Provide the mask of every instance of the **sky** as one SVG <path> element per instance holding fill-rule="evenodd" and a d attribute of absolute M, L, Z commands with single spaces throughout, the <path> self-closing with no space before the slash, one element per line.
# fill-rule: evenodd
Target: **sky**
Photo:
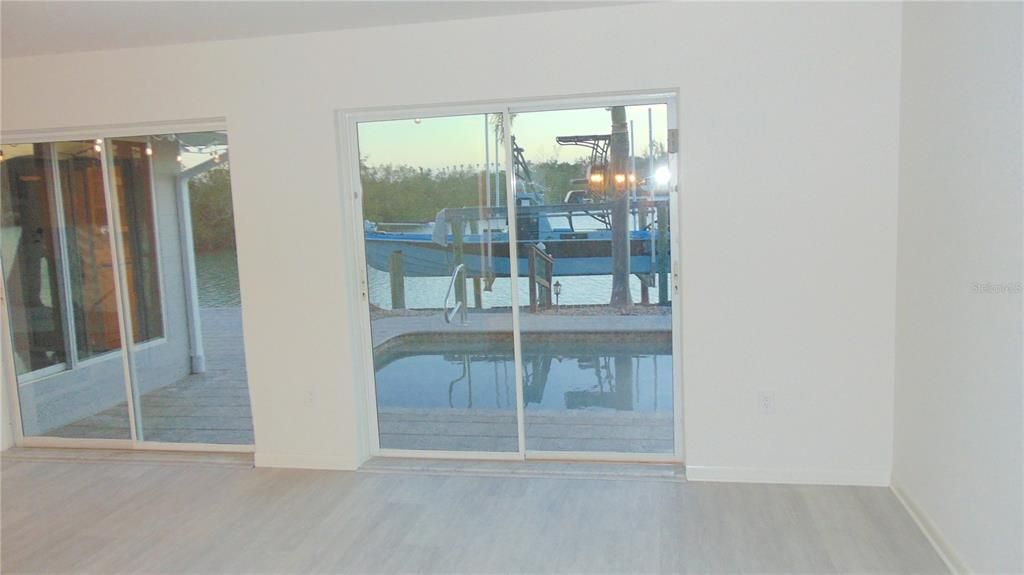
<path fill-rule="evenodd" d="M 455 165 L 484 165 L 488 147 L 492 159 L 495 154 L 493 116 L 476 114 L 409 120 L 363 122 L 358 125 L 360 155 L 371 166 L 391 164 L 435 169 Z M 537 162 L 553 159 L 569 162 L 589 156 L 589 150 L 583 147 L 557 145 L 556 136 L 600 134 L 608 134 L 611 130 L 610 112 L 605 108 L 581 109 L 517 113 L 512 120 L 512 132 L 528 161 Z M 655 141 L 665 146 L 667 139 L 667 106 L 663 104 L 626 107 L 627 120 L 632 121 L 635 134 L 635 151 L 638 156 L 646 156 L 648 149 L 648 109 L 652 110 Z"/>

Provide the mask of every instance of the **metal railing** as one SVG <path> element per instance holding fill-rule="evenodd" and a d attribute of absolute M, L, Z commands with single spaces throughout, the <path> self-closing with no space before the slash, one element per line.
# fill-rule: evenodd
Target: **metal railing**
<path fill-rule="evenodd" d="M 460 325 L 466 325 L 467 321 L 467 311 L 465 303 L 457 298 L 454 306 L 449 310 L 448 304 L 460 272 L 463 276 L 463 281 L 465 281 L 465 268 L 464 264 L 460 264 L 455 267 L 443 302 L 443 312 L 445 321 L 450 324 L 457 313 L 460 315 Z"/>

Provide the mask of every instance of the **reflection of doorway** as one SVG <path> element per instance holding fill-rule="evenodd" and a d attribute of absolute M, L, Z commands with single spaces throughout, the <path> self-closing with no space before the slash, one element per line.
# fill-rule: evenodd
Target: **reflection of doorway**
<path fill-rule="evenodd" d="M 157 218 L 152 177 L 152 156 L 146 154 L 147 149 L 152 153 L 152 145 L 144 141 L 111 140 L 112 165 L 121 225 L 122 250 L 126 272 L 126 283 L 132 318 L 133 342 L 142 343 L 163 337 L 163 313 L 159 247 L 156 235 Z"/>
<path fill-rule="evenodd" d="M 670 461 L 681 460 L 681 393 L 673 316 L 677 314 L 672 231 L 675 197 L 674 97 L 657 95 L 506 106 L 487 110 L 408 110 L 343 116 L 352 152 L 344 161 L 353 167 L 363 271 L 367 365 L 375 366 L 370 398 L 373 454 L 519 458 L 523 457 Z M 516 398 L 510 405 L 499 402 L 501 388 L 511 382 Z M 457 395 L 472 388 L 473 398 Z"/>
<path fill-rule="evenodd" d="M 106 213 L 101 163 L 99 159 L 74 153 L 74 149 L 67 149 L 68 154 L 64 157 L 59 156 L 61 181 L 64 198 L 64 217 L 69 243 L 68 257 L 73 276 L 72 286 L 75 311 L 75 322 L 79 357 L 87 358 L 116 349 L 120 346 L 117 306 L 114 291 L 113 256 L 110 243 L 102 232 L 102 226 L 106 225 Z M 69 147 L 56 144 L 58 150 Z"/>

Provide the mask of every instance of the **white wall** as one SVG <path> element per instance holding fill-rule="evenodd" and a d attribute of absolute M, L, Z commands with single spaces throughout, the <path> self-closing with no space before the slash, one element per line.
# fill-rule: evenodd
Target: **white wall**
<path fill-rule="evenodd" d="M 14 395 L 13 391 L 9 386 L 8 379 L 13 370 L 10 359 L 12 356 L 5 330 L 0 330 L 0 452 L 14 445 L 14 435 L 15 431 L 13 419 L 12 404 Z M 6 296 L 3 285 L 0 285 L 0 292 L 3 296 L 4 301 L 0 308 L 0 325 L 6 325 L 7 320 L 6 305 Z"/>
<path fill-rule="evenodd" d="M 721 5 L 668 3 L 612 7 L 512 17 L 3 61 L 2 121 L 5 130 L 134 123 L 225 116 L 229 124 L 248 367 L 256 429 L 257 461 L 264 464 L 351 468 L 360 463 L 357 384 L 369 378 L 355 363 L 351 330 L 363 309 L 350 307 L 345 294 L 356 278 L 350 251 L 352 234 L 339 191 L 335 109 L 540 97 L 646 89 L 679 89 L 680 97 L 686 453 L 692 477 L 888 484 L 891 457 L 900 10 L 899 5 Z M 777 414 L 758 416 L 757 392 L 776 392 Z M 609 51 L 610 39 L 622 35 L 633 50 L 622 55 Z"/>
<path fill-rule="evenodd" d="M 0 398 L 0 451 L 4 450 L 14 445 L 14 430 L 12 426 L 10 417 L 8 414 L 9 405 L 5 394 L 3 398 Z M 3 376 L 0 376 L 0 381 L 4 380 Z"/>
<path fill-rule="evenodd" d="M 10 382 L 14 379 L 13 353 L 8 336 L 9 330 L 0 329 L 0 452 L 14 445 L 14 437 L 15 433 L 14 420 L 15 415 L 13 403 L 16 395 Z M 7 297 L 4 282 L 0 281 L 0 322 L 0 326 L 6 326 L 8 321 L 6 302 Z"/>
<path fill-rule="evenodd" d="M 895 452 L 893 484 L 930 527 L 956 567 L 976 572 L 1024 572 L 1021 546 L 1024 535 L 1022 437 L 1021 290 L 1022 272 L 1022 80 L 1022 4 L 951 4 L 907 4 L 904 13 L 897 303 Z"/>

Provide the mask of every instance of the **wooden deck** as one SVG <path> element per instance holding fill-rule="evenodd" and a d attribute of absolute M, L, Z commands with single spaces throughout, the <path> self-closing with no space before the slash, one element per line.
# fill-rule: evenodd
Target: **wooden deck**
<path fill-rule="evenodd" d="M 207 370 L 141 396 L 141 418 L 144 440 L 161 442 L 227 444 L 253 444 L 253 434 L 239 308 L 203 308 L 202 315 Z M 526 410 L 527 449 L 538 451 L 605 451 L 635 453 L 671 453 L 673 449 L 673 422 L 671 414 L 598 411 L 539 411 Z M 516 417 L 513 410 L 385 408 L 378 413 L 381 446 L 405 449 L 472 451 L 517 451 Z M 511 314 L 493 313 L 470 313 L 468 325 L 446 324 L 439 314 L 374 319 L 372 333 L 375 348 L 409 334 L 497 333 L 511 330 Z M 616 332 L 665 332 L 671 329 L 671 315 L 580 316 L 522 314 L 523 332 L 557 332 L 600 333 L 613 326 Z M 123 403 L 48 433 L 60 437 L 106 438 L 123 436 L 128 427 L 126 407 Z"/>
<path fill-rule="evenodd" d="M 525 415 L 526 431 L 526 449 L 530 451 L 649 453 L 671 454 L 673 450 L 673 419 L 670 413 L 613 412 L 609 411 L 527 411 Z M 510 410 L 381 408 L 377 414 L 381 447 L 399 449 L 500 452 L 518 452 L 518 434 L 515 412 Z"/>
<path fill-rule="evenodd" d="M 206 373 L 189 375 L 175 383 L 145 394 L 141 398 L 141 420 L 144 439 L 148 441 L 182 443 L 253 444 L 253 432 L 246 372 L 240 308 L 208 308 L 200 310 L 207 367 Z M 126 404 L 122 402 L 112 408 L 47 433 L 59 437 L 98 438 L 120 437 L 128 427 Z"/>

